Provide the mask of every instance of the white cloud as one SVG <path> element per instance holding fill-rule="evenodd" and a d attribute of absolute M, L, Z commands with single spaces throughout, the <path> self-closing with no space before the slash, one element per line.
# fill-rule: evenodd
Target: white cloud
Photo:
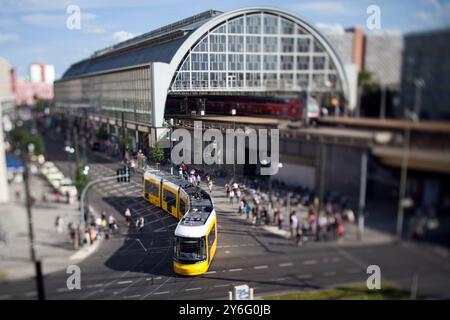
<path fill-rule="evenodd" d="M 103 28 L 99 27 L 93 27 L 92 28 L 88 28 L 84 31 L 87 33 L 92 34 L 103 34 L 107 31 Z"/>
<path fill-rule="evenodd" d="M 332 24 L 322 23 L 318 22 L 320 23 L 316 23 L 316 27 L 322 31 L 323 32 L 329 34 L 344 34 L 345 32 L 345 30 L 343 26 L 339 24 Z"/>
<path fill-rule="evenodd" d="M 5 42 L 14 41 L 18 39 L 18 36 L 15 34 L 0 33 L 0 43 Z"/>
<path fill-rule="evenodd" d="M 132 33 L 125 31 L 118 31 L 113 34 L 113 38 L 115 42 L 120 42 L 125 41 L 134 37 L 136 36 Z"/>

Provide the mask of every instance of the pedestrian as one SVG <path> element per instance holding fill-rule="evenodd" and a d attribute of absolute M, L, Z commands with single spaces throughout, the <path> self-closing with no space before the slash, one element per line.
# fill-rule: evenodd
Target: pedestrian
<path fill-rule="evenodd" d="M 187 168 L 185 163 L 183 162 L 182 162 L 181 166 L 183 174 L 185 173 Z"/>
<path fill-rule="evenodd" d="M 129 226 L 131 225 L 131 210 L 128 208 L 127 207 L 124 213 L 128 227 Z"/>
<path fill-rule="evenodd" d="M 71 203 L 71 199 L 69 191 L 67 191 L 65 192 L 66 200 L 66 204 L 70 204 Z"/>
<path fill-rule="evenodd" d="M 246 220 L 249 220 L 250 211 L 251 213 L 253 208 L 251 201 L 248 201 L 246 204 L 245 210 L 246 216 Z"/>
<path fill-rule="evenodd" d="M 296 212 L 297 211 L 293 210 L 292 211 L 290 214 L 290 227 L 291 239 L 297 239 L 297 235 L 298 221 L 297 217 Z"/>
<path fill-rule="evenodd" d="M 227 193 L 227 198 L 229 198 L 229 195 L 231 191 L 231 186 L 227 183 L 226 185 L 225 183 L 226 195 Z"/>
<path fill-rule="evenodd" d="M 235 195 L 237 199 L 238 204 L 239 203 L 241 198 L 241 191 L 239 186 L 236 188 Z"/>
<path fill-rule="evenodd" d="M 240 203 L 238 212 L 241 216 L 244 213 L 246 204 L 245 198 L 242 198 L 240 201 Z"/>
<path fill-rule="evenodd" d="M 143 216 L 140 216 L 136 222 L 136 228 L 137 228 L 139 232 L 143 232 L 144 223 L 144 219 Z"/>
<path fill-rule="evenodd" d="M 232 190 L 230 190 L 229 194 L 228 192 L 229 199 L 231 204 L 233 204 L 234 196 L 234 191 Z"/>
<path fill-rule="evenodd" d="M 90 232 L 89 228 L 90 227 L 86 228 L 84 235 L 84 241 L 85 245 L 90 246 L 91 242 L 90 236 Z"/>
<path fill-rule="evenodd" d="M 115 219 L 112 215 L 109 215 L 108 220 L 108 225 L 110 230 L 116 230 L 117 226 Z"/>
<path fill-rule="evenodd" d="M 199 173 L 197 171 L 196 176 L 196 182 L 198 187 L 200 187 L 201 179 L 201 177 Z"/>
<path fill-rule="evenodd" d="M 281 230 L 282 230 L 283 226 L 283 220 L 284 220 L 283 216 L 279 210 L 278 213 L 278 229 Z"/>
<path fill-rule="evenodd" d="M 185 179 L 184 174 L 183 176 L 183 171 L 182 166 L 179 166 L 178 172 L 180 176 L 180 178 Z"/>
<path fill-rule="evenodd" d="M 319 216 L 318 221 L 318 227 L 317 240 L 324 240 L 327 230 L 327 219 L 326 217 L 323 213 Z"/>
<path fill-rule="evenodd" d="M 101 227 L 102 233 L 106 233 L 108 225 L 106 218 L 106 217 L 102 219 L 101 222 Z"/>
<path fill-rule="evenodd" d="M 209 177 L 209 179 L 207 183 L 208 184 L 208 188 L 210 193 L 210 195 L 212 195 L 213 181 L 211 177 Z"/>
<path fill-rule="evenodd" d="M 58 215 L 55 220 L 55 224 L 56 232 L 58 233 L 62 233 L 63 229 L 63 218 L 59 215 Z"/>
<path fill-rule="evenodd" d="M 7 233 L 6 228 L 5 230 L 1 224 L 0 225 L 0 242 L 4 244 L 6 247 L 7 245 Z"/>
<path fill-rule="evenodd" d="M 302 246 L 303 244 L 303 230 L 302 223 L 299 221 L 298 220 L 297 227 L 296 234 L 297 232 L 296 241 L 296 245 L 298 246 Z"/>

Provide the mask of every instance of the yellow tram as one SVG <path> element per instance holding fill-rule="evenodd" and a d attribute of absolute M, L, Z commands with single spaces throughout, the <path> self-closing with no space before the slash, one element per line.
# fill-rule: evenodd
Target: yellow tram
<path fill-rule="evenodd" d="M 146 200 L 180 220 L 175 230 L 173 266 L 176 274 L 191 276 L 205 273 L 208 269 L 215 254 L 217 243 L 217 223 L 216 214 L 211 197 L 207 192 L 202 189 L 197 187 L 178 177 L 175 177 L 160 171 L 146 171 L 143 177 L 143 195 Z"/>

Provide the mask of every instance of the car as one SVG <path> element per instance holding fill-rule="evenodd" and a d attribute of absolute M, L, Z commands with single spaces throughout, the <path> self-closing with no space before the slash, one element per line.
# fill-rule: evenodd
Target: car
<path fill-rule="evenodd" d="M 72 180 L 63 176 L 57 175 L 58 176 L 54 176 L 49 182 L 55 190 L 57 190 L 63 185 L 73 185 Z"/>
<path fill-rule="evenodd" d="M 52 171 L 58 170 L 53 162 L 46 162 L 41 166 L 40 170 L 43 175 L 46 175 L 48 172 L 54 170 Z"/>
<path fill-rule="evenodd" d="M 52 184 L 52 181 L 57 180 L 61 180 L 65 177 L 64 176 L 60 171 L 56 171 L 58 172 L 53 172 L 46 175 L 45 176 L 50 183 Z"/>
<path fill-rule="evenodd" d="M 72 198 L 76 197 L 78 193 L 77 189 L 74 185 L 70 184 L 71 185 L 60 185 L 58 189 L 57 189 L 60 194 L 63 195 L 70 194 L 68 195 Z"/>

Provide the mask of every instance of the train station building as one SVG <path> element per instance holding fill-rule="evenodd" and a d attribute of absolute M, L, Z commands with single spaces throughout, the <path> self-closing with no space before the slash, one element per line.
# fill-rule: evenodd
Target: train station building
<path fill-rule="evenodd" d="M 243 110 L 236 106 L 250 101 L 278 99 L 295 99 L 303 101 L 288 110 L 279 109 L 259 110 L 260 114 L 269 112 L 272 117 L 285 117 L 302 114 L 297 109 L 305 107 L 308 98 L 312 97 L 322 102 L 331 100 L 343 111 L 353 107 L 355 103 L 345 67 L 328 41 L 312 24 L 289 12 L 278 9 L 257 7 L 224 12 L 210 10 L 149 32 L 96 52 L 88 58 L 73 64 L 55 84 L 55 108 L 65 113 L 81 113 L 116 130 L 124 125 L 133 132 L 133 144 L 142 147 L 151 146 L 167 133 L 167 122 L 174 114 L 218 114 L 229 115 L 232 108 L 237 109 L 237 115 L 246 115 L 258 110 Z"/>

